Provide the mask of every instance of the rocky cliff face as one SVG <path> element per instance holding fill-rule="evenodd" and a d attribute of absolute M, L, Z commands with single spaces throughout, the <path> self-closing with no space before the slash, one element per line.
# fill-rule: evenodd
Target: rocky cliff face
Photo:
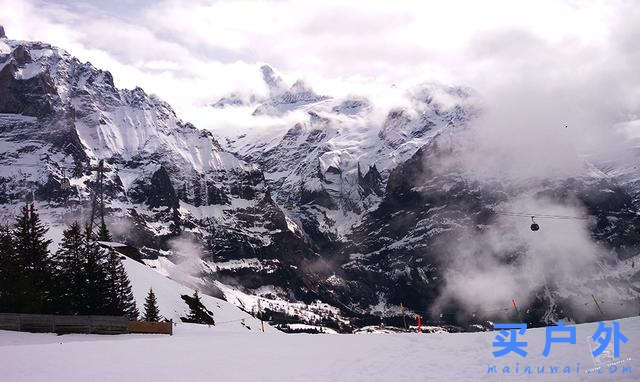
<path fill-rule="evenodd" d="M 225 138 L 222 145 L 213 135 L 180 119 L 168 104 L 140 89 L 116 89 L 110 73 L 80 62 L 64 51 L 45 43 L 0 39 L 0 49 L 0 214 L 9 219 L 19 203 L 35 198 L 45 218 L 55 225 L 88 218 L 91 196 L 103 190 L 107 222 L 115 239 L 139 248 L 145 262 L 167 276 L 224 298 L 248 311 L 257 309 L 258 295 L 274 321 L 320 323 L 344 330 L 385 318 L 400 320 L 403 304 L 409 314 L 466 327 L 496 316 L 495 312 L 475 306 L 469 295 L 455 288 L 460 272 L 473 281 L 476 273 L 490 274 L 489 269 L 525 274 L 551 266 L 549 276 L 519 279 L 528 308 L 526 321 L 534 323 L 561 317 L 589 319 L 587 311 L 573 303 L 597 289 L 618 304 L 629 304 L 640 290 L 638 270 L 627 265 L 636 258 L 640 240 L 637 191 L 631 167 L 610 161 L 603 173 L 586 163 L 584 172 L 574 177 L 518 181 L 480 180 L 456 162 L 463 150 L 452 142 L 480 112 L 474 105 L 474 93 L 469 89 L 426 84 L 407 92 L 407 102 L 377 117 L 374 101 L 358 96 L 339 98 L 320 96 L 301 81 L 289 86 L 268 66 L 261 68 L 269 93 L 267 97 L 230 95 L 214 103 L 214 107 L 254 106 L 254 114 L 282 115 L 295 110 L 306 117 L 267 136 L 250 134 Z M 538 237 L 528 235 L 529 216 L 517 216 L 517 224 L 499 211 L 512 211 L 522 200 L 580 212 L 587 218 L 580 227 L 592 239 L 587 243 L 577 240 L 586 236 L 545 222 Z M 575 252 L 582 276 L 549 255 L 555 250 Z M 105 161 L 102 187 L 97 180 L 98 162 Z M 596 258 L 580 258 L 580 251 L 597 253 Z M 612 315 L 628 313 L 623 309 L 610 310 Z M 557 243 L 557 247 L 541 247 L 541 243 Z"/>
<path fill-rule="evenodd" d="M 453 281 L 452 272 L 458 271 L 470 281 L 464 288 L 473 288 L 473 278 L 490 264 L 506 271 L 523 282 L 511 295 L 526 300 L 528 305 L 524 319 L 533 324 L 564 317 L 597 319 L 591 306 L 575 305 L 574 301 L 588 302 L 592 293 L 608 295 L 612 314 L 634 314 L 638 272 L 625 259 L 636 256 L 640 240 L 640 219 L 631 194 L 610 179 L 592 173 L 587 166 L 581 176 L 571 178 L 535 180 L 501 183 L 477 180 L 465 173 L 456 158 L 460 153 L 450 149 L 448 139 L 439 137 L 417 151 L 411 158 L 394 169 L 388 179 L 383 199 L 376 209 L 367 213 L 349 236 L 349 243 L 342 248 L 334 261 L 340 265 L 337 275 L 344 280 L 334 291 L 354 310 L 374 313 L 382 301 L 387 312 L 399 312 L 401 304 L 432 319 L 460 324 L 474 322 L 479 317 L 500 317 L 504 312 L 490 312 L 493 307 L 479 306 L 492 298 L 481 298 L 477 305 L 459 299 L 471 291 L 451 291 Z M 599 257 L 586 261 L 578 248 L 583 248 L 563 223 L 571 216 L 537 220 L 547 232 L 543 235 L 529 231 L 529 218 L 511 214 L 504 216 L 500 211 L 512 209 L 521 200 L 544 201 L 546 206 L 580 206 L 589 218 L 581 222 L 601 251 Z M 500 285 L 499 272 L 492 269 L 487 274 L 497 291 L 511 285 Z M 567 241 L 552 248 L 542 247 L 541 241 Z M 508 298 L 497 304 L 498 309 L 510 307 Z M 592 283 L 594 278 L 609 280 L 605 283 Z M 543 278 L 520 277 L 529 273 Z M 625 264 L 622 270 L 612 264 Z M 450 167 L 442 168 L 443 163 L 448 163 Z M 637 281 L 630 286 L 629 279 Z"/>
<path fill-rule="evenodd" d="M 408 159 L 421 147 L 439 134 L 461 128 L 478 112 L 473 103 L 473 92 L 468 89 L 430 84 L 424 84 L 408 93 L 409 105 L 391 109 L 383 120 L 379 121 L 370 101 L 363 97 L 333 98 L 316 98 L 301 104 L 293 104 L 273 96 L 268 104 L 304 112 L 307 118 L 268 137 L 247 134 L 226 138 L 226 146 L 246 161 L 260 165 L 277 202 L 286 209 L 312 239 L 319 251 L 334 246 L 326 244 L 344 240 L 346 236 L 367 211 L 375 208 L 381 200 L 386 182 L 391 170 Z M 280 78 L 273 73 L 272 69 L 263 67 L 264 78 L 273 95 L 295 90 L 295 85 L 288 90 Z"/>

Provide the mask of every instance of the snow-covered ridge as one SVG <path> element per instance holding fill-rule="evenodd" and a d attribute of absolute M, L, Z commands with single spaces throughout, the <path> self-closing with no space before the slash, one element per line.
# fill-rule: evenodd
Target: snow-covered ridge
<path fill-rule="evenodd" d="M 250 106 L 254 107 L 253 116 L 264 115 L 280 116 L 287 113 L 301 108 L 305 106 L 314 104 L 330 98 L 331 97 L 316 94 L 304 81 L 298 80 L 289 87 L 285 83 L 283 79 L 268 65 L 263 65 L 260 69 L 262 73 L 263 80 L 268 90 L 268 96 L 260 96 L 255 94 L 245 95 L 239 92 L 234 92 L 212 103 L 213 107 L 219 108 L 245 106 Z"/>
<path fill-rule="evenodd" d="M 111 73 L 96 68 L 89 63 L 82 63 L 63 50 L 45 43 L 8 40 L 4 40 L 0 58 L 4 69 L 9 71 L 15 80 L 26 81 L 39 79 L 51 85 L 44 93 L 54 109 L 73 114 L 76 131 L 90 159 L 106 159 L 115 156 L 127 160 L 160 152 L 166 153 L 172 160 L 181 162 L 197 171 L 226 170 L 246 166 L 221 148 L 211 133 L 200 130 L 180 119 L 169 105 L 155 96 L 146 94 L 140 87 L 131 90 L 115 88 Z"/>

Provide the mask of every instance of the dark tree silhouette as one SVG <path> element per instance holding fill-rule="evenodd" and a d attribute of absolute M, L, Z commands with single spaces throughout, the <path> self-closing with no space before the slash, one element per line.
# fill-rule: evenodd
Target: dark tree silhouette
<path fill-rule="evenodd" d="M 133 295 L 128 277 L 120 259 L 120 254 L 111 249 L 106 256 L 105 271 L 106 276 L 105 281 L 105 314 L 120 316 L 125 316 L 133 320 L 137 320 L 139 313 Z"/>
<path fill-rule="evenodd" d="M 118 253 L 112 250 L 107 252 L 95 241 L 88 226 L 83 231 L 77 221 L 64 230 L 62 240 L 56 253 L 52 256 L 47 249 L 51 240 L 44 239 L 48 229 L 41 223 L 34 206 L 27 204 L 22 209 L 12 230 L 0 225 L 0 312 L 34 313 L 38 314 L 47 313 L 82 314 L 94 315 L 99 314 L 125 316 L 137 320 L 138 313 L 128 277 Z"/>
<path fill-rule="evenodd" d="M 151 287 L 145 300 L 144 308 L 145 310 L 143 318 L 144 321 L 153 322 L 158 322 L 160 319 L 160 314 L 159 309 L 157 304 L 157 300 L 152 288 Z"/>
<path fill-rule="evenodd" d="M 5 313 L 16 312 L 18 303 L 18 286 L 20 271 L 20 263 L 15 250 L 15 245 L 11 230 L 8 226 L 0 225 L 0 312 Z"/>
<path fill-rule="evenodd" d="M 45 238 L 48 229 L 41 222 L 39 216 L 33 204 L 26 204 L 22 209 L 15 224 L 13 233 L 16 255 L 19 260 L 18 291 L 16 311 L 22 313 L 48 313 L 52 308 L 52 300 L 51 289 L 53 274 L 52 259 L 48 247 L 51 241 Z"/>
<path fill-rule="evenodd" d="M 198 291 L 195 291 L 193 296 L 181 295 L 182 299 L 186 302 L 190 309 L 189 314 L 185 317 L 181 317 L 182 322 L 195 323 L 205 324 L 212 325 L 216 325 L 212 315 L 212 312 L 208 311 L 201 301 Z"/>
<path fill-rule="evenodd" d="M 102 222 L 97 235 L 97 240 L 100 241 L 104 241 L 108 242 L 113 240 L 108 229 L 104 221 L 102 221 Z"/>
<path fill-rule="evenodd" d="M 83 274 L 84 278 L 85 288 L 82 294 L 82 299 L 83 303 L 80 312 L 82 314 L 104 314 L 107 310 L 107 277 L 105 269 L 105 265 L 107 258 L 106 252 L 96 242 L 91 239 L 87 231 L 85 238 L 86 241 L 84 255 L 84 270 Z"/>
<path fill-rule="evenodd" d="M 189 203 L 188 193 L 187 190 L 187 185 L 185 181 L 180 188 L 176 190 L 176 196 L 178 199 L 183 201 Z"/>
<path fill-rule="evenodd" d="M 86 241 L 81 228 L 78 222 L 74 222 L 64 231 L 62 241 L 59 248 L 54 257 L 54 261 L 57 269 L 56 276 L 55 294 L 56 300 L 56 311 L 59 313 L 70 314 L 78 314 L 83 310 L 86 286 L 86 281 L 85 269 L 87 253 Z"/>

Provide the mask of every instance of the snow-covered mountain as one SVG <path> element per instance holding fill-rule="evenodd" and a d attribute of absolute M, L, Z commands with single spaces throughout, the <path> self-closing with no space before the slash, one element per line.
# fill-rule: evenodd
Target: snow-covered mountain
<path fill-rule="evenodd" d="M 615 126 L 623 139 L 618 148 L 613 152 L 598 155 L 591 159 L 593 162 L 598 163 L 598 167 L 608 176 L 616 180 L 616 182 L 629 191 L 634 197 L 634 204 L 640 207 L 640 119 L 635 119 Z"/>
<path fill-rule="evenodd" d="M 211 104 L 216 108 L 245 107 L 254 118 L 282 118 L 282 126 L 267 130 L 257 129 L 221 139 L 181 119 L 168 104 L 138 88 L 130 90 L 117 89 L 109 72 L 100 70 L 47 43 L 0 39 L 0 215 L 10 220 L 20 203 L 35 198 L 45 220 L 58 227 L 75 219 L 86 221 L 92 196 L 100 193 L 96 167 L 104 160 L 106 220 L 114 239 L 138 248 L 143 261 L 162 275 L 226 300 L 248 312 L 257 310 L 258 296 L 273 323 L 314 323 L 344 331 L 379 321 L 381 315 L 392 322 L 414 315 L 467 328 L 499 315 L 515 296 L 527 302 L 526 321 L 537 323 L 564 317 L 580 320 L 595 318 L 575 304 L 595 292 L 618 304 L 607 313 L 612 317 L 628 314 L 627 304 L 638 296 L 640 275 L 634 266 L 640 242 L 637 178 L 629 162 L 585 163 L 583 171 L 569 178 L 526 179 L 520 182 L 474 178 L 457 161 L 469 147 L 457 144 L 481 110 L 472 89 L 429 83 L 405 91 L 402 103 L 386 108 L 363 96 L 334 97 L 318 94 L 301 80 L 289 85 L 268 66 L 261 67 L 267 96 L 232 94 Z M 494 276 L 490 271 L 537 275 L 516 279 L 523 286 L 493 311 L 476 307 L 477 297 L 456 287 L 461 272 L 468 280 L 480 282 L 476 274 Z M 555 209 L 553 214 L 585 214 L 582 223 L 542 230 L 535 238 L 528 229 L 529 217 L 515 227 L 499 213 L 519 207 L 522 201 Z M 555 251 L 565 251 L 577 257 L 549 260 Z M 592 258 L 576 260 L 581 251 L 599 254 Z M 286 117 L 294 113 L 302 118 L 291 124 Z M 548 278 L 537 269 L 551 268 Z M 571 269 L 579 264 L 582 277 Z"/>
<path fill-rule="evenodd" d="M 221 98 L 212 104 L 213 107 L 218 108 L 245 106 L 251 106 L 255 107 L 252 115 L 281 115 L 289 111 L 294 110 L 305 105 L 312 104 L 330 98 L 329 97 L 316 94 L 312 89 L 301 80 L 297 81 L 289 87 L 285 83 L 283 79 L 268 65 L 263 65 L 260 69 L 268 92 L 268 96 L 261 96 L 254 94 L 244 96 L 237 92 Z"/>
<path fill-rule="evenodd" d="M 308 96 L 315 93 L 310 89 L 299 87 L 297 82 L 288 90 L 279 76 L 269 67 L 262 66 L 264 82 L 270 90 L 271 98 L 257 106 L 256 111 L 268 106 L 283 112 L 303 111 L 307 118 L 291 126 L 275 129 L 268 134 L 243 133 L 237 137 L 227 137 L 225 143 L 228 149 L 247 161 L 260 165 L 277 202 L 286 208 L 307 233 L 320 241 L 342 239 L 367 210 L 374 209 L 381 200 L 386 182 L 391 170 L 411 157 L 419 148 L 444 131 L 464 127 L 465 123 L 478 112 L 473 103 L 473 92 L 469 89 L 431 84 L 425 84 L 407 92 L 408 104 L 392 108 L 380 122 L 377 118 L 377 111 L 366 97 L 358 96 L 335 98 Z"/>
<path fill-rule="evenodd" d="M 0 148 L 0 198 L 3 216 L 10 218 L 15 214 L 17 203 L 35 198 L 48 221 L 56 226 L 75 220 L 86 221 L 92 193 L 98 194 L 97 165 L 103 159 L 105 171 L 104 193 L 108 224 L 117 239 L 140 248 L 143 256 L 151 260 L 163 255 L 178 261 L 203 258 L 207 265 L 205 277 L 219 278 L 250 292 L 266 285 L 272 286 L 280 297 L 311 302 L 319 297 L 304 287 L 308 281 L 297 269 L 318 256 L 303 238 L 302 232 L 273 200 L 261 170 L 221 148 L 210 132 L 200 130 L 177 117 L 169 105 L 141 89 L 121 90 L 114 87 L 111 74 L 79 61 L 64 51 L 45 43 L 2 39 L 0 43 Z M 225 267 L 228 261 L 246 260 L 233 267 Z"/>
<path fill-rule="evenodd" d="M 449 276 L 457 249 L 455 243 L 466 241 L 475 244 L 500 230 L 513 244 L 505 248 L 494 249 L 501 262 L 511 264 L 516 257 L 540 252 L 541 260 L 521 259 L 507 271 L 536 275 L 519 281 L 530 285 L 511 292 L 531 305 L 528 320 L 550 320 L 567 316 L 580 320 L 593 313 L 583 311 L 595 284 L 584 279 L 607 279 L 607 286 L 598 285 L 597 292 L 617 301 L 616 314 L 633 314 L 632 303 L 639 290 L 638 274 L 631 265 L 637 260 L 639 235 L 637 173 L 634 159 L 627 156 L 614 161 L 584 162 L 582 171 L 565 178 L 552 176 L 515 182 L 497 177 L 478 181 L 475 176 L 464 172 L 465 165 L 458 160 L 471 147 L 459 144 L 472 120 L 481 113 L 473 90 L 426 83 L 407 92 L 409 104 L 389 110 L 382 122 L 376 123 L 373 103 L 364 97 L 332 98 L 286 110 L 307 113 L 307 120 L 267 137 L 261 132 L 228 138 L 225 145 L 241 157 L 262 166 L 276 199 L 300 225 L 329 264 L 317 272 L 324 273 L 326 288 L 355 313 L 396 316 L 408 305 L 421 314 L 432 315 L 434 305 L 441 311 L 460 296 L 450 296 Z M 526 269 L 550 265 L 545 259 L 550 248 L 536 248 L 534 240 L 494 211 L 520 209 L 525 200 L 545 201 L 544 208 L 567 207 L 572 215 L 576 206 L 591 216 L 586 227 L 596 242 L 615 254 L 591 259 L 581 275 L 560 267 L 546 275 Z M 465 301 L 469 315 L 460 320 L 472 320 L 476 313 L 489 310 Z M 578 248 L 555 246 L 552 251 L 567 250 L 569 260 Z M 623 261 L 624 270 L 613 270 L 610 262 Z M 454 307 L 456 314 L 446 313 L 441 318 L 465 315 Z M 505 299 L 497 310 L 508 309 L 509 299 Z M 544 234 L 549 243 L 563 238 Z M 264 75 L 265 83 L 282 83 Z M 478 256 L 479 267 L 489 259 Z M 467 250 L 470 256 L 476 256 L 479 249 Z M 579 299 L 583 306 L 575 306 L 570 301 Z M 469 265 L 464 271 L 473 273 L 474 267 Z"/>

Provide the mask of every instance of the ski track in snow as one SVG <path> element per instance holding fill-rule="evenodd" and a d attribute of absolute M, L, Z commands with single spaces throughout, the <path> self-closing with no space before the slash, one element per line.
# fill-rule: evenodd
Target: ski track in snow
<path fill-rule="evenodd" d="M 548 381 L 638 381 L 640 371 L 633 356 L 640 351 L 640 317 L 619 320 L 623 334 L 628 337 L 628 342 L 621 345 L 621 359 L 632 358 L 623 364 L 631 367 L 631 374 L 585 375 L 585 370 L 594 368 L 594 364 L 586 338 L 592 335 L 597 325 L 593 323 L 577 325 L 577 345 L 554 343 L 548 358 L 541 356 L 545 337 L 544 328 L 529 329 L 522 339 L 528 341 L 528 356 L 524 358 L 513 354 L 498 358 L 492 356 L 495 332 L 451 334 L 384 334 L 326 335 L 263 333 L 253 331 L 229 332 L 222 326 L 209 328 L 203 325 L 181 324 L 176 327 L 174 336 L 152 335 L 120 335 L 116 336 L 35 334 L 0 331 L 0 357 L 3 361 L 3 380 L 14 381 L 148 381 L 377 381 L 499 381 L 517 379 Z M 531 376 L 499 374 L 503 366 L 508 365 L 514 370 L 517 361 L 521 370 L 529 364 L 535 373 Z M 548 365 L 571 366 L 572 375 L 548 375 Z M 546 375 L 535 375 L 536 367 L 543 365 L 547 367 Z M 487 374 L 488 365 L 498 366 L 498 374 Z M 581 373 L 576 375 L 575 368 L 579 361 Z"/>

